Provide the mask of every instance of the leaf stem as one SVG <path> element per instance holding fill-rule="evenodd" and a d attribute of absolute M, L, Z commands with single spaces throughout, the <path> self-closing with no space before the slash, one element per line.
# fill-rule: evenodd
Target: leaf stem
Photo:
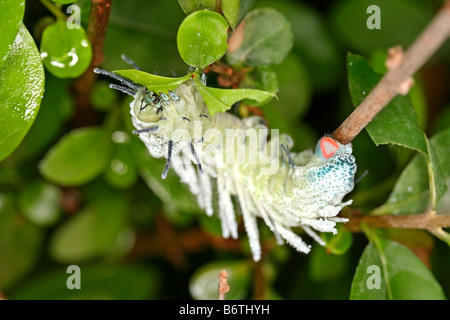
<path fill-rule="evenodd" d="M 409 83 L 412 75 L 422 66 L 450 35 L 450 0 L 446 0 L 445 3 L 425 29 L 408 49 L 405 54 L 401 54 L 400 61 L 390 68 L 380 81 L 363 101 L 337 129 L 332 133 L 332 137 L 342 144 L 346 144 L 352 141 L 367 124 L 398 94 L 406 94 L 410 87 L 405 88 L 405 84 Z"/>
<path fill-rule="evenodd" d="M 443 230 L 443 228 L 439 227 L 440 228 L 436 228 L 428 230 L 428 231 L 441 240 L 445 242 L 450 246 L 450 234 Z"/>
<path fill-rule="evenodd" d="M 67 17 L 55 4 L 48 0 L 40 0 L 41 3 L 53 14 L 56 18 L 64 20 L 64 21 L 67 20 Z"/>

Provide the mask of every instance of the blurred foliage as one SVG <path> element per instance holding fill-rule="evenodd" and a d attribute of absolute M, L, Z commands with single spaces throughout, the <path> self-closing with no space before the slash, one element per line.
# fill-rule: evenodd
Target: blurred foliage
<path fill-rule="evenodd" d="M 446 243 L 420 230 L 373 230 L 365 227 L 364 234 L 352 234 L 342 224 L 337 235 L 324 234 L 325 247 L 314 244 L 311 255 L 303 255 L 286 245 L 277 246 L 273 235 L 264 224 L 259 223 L 265 258 L 261 263 L 253 264 L 243 226 L 238 240 L 222 239 L 219 219 L 205 215 L 188 189 L 173 171 L 162 181 L 163 160 L 151 158 L 142 142 L 133 133 L 129 110 L 131 98 L 110 90 L 106 81 L 100 77 L 91 89 L 88 113 L 78 105 L 74 95 L 74 83 L 92 61 L 91 47 L 86 34 L 90 1 L 51 0 L 2 0 L 0 18 L 5 22 L 0 34 L 0 115 L 0 294 L 13 299 L 217 299 L 217 275 L 223 268 L 228 271 L 231 290 L 226 299 L 266 298 L 271 299 L 440 299 L 450 296 L 449 249 Z M 386 49 L 397 44 L 407 47 L 430 20 L 443 1 L 407 0 L 335 0 L 330 3 L 301 0 L 223 0 L 219 9 L 216 1 L 180 0 L 176 1 L 114 0 L 104 48 L 103 69 L 127 71 L 120 54 L 125 54 L 147 71 L 158 75 L 145 75 L 144 81 L 167 88 L 190 76 L 190 66 L 203 68 L 220 59 L 241 77 L 237 83 L 212 69 L 208 73 L 208 86 L 200 86 L 210 97 L 208 103 L 221 113 L 239 100 L 245 99 L 230 111 L 243 116 L 254 113 L 264 116 L 269 126 L 293 136 L 295 152 L 313 147 L 319 137 L 334 130 L 367 94 L 385 71 L 384 62 Z M 368 171 L 349 197 L 354 199 L 353 208 L 372 214 L 419 214 L 431 205 L 440 214 L 450 214 L 450 192 L 445 187 L 450 181 L 450 109 L 449 83 L 450 47 L 447 43 L 415 77 L 415 85 L 407 97 L 398 97 L 352 142 L 359 175 Z M 369 265 L 382 265 L 383 290 L 371 291 L 365 287 Z M 67 3 L 81 8 L 81 29 L 67 29 L 65 23 Z M 67 266 L 80 265 L 82 290 L 67 290 Z M 366 26 L 368 5 L 378 5 L 381 10 L 381 30 L 369 30 Z M 243 91 L 219 88 L 224 82 Z M 134 70 L 128 77 L 142 77 Z"/>

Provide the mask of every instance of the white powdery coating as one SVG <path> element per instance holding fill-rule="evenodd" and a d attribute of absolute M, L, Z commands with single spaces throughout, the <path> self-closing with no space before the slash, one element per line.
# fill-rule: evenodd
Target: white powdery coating
<path fill-rule="evenodd" d="M 342 202 L 343 197 L 353 189 L 353 181 L 356 168 L 350 145 L 341 145 L 334 155 L 326 159 L 309 150 L 299 153 L 290 153 L 290 157 L 279 147 L 282 143 L 288 151 L 294 143 L 288 135 L 275 136 L 268 142 L 264 136 L 257 141 L 259 148 L 258 156 L 269 156 L 269 162 L 251 164 L 247 162 L 243 164 L 230 163 L 235 146 L 214 141 L 214 161 L 201 162 L 203 169 L 202 175 L 192 152 L 190 143 L 194 146 L 200 156 L 211 141 L 203 135 L 207 129 L 214 128 L 225 134 L 225 129 L 265 128 L 258 117 L 250 117 L 243 121 L 230 114 L 217 114 L 209 120 L 207 109 L 201 97 L 195 89 L 194 81 L 188 81 L 173 91 L 182 100 L 165 102 L 161 116 L 166 120 L 149 123 L 139 120 L 136 113 L 143 97 L 143 90 L 138 91 L 134 101 L 130 104 L 132 121 L 137 130 L 158 126 L 158 131 L 138 134 L 153 157 L 167 157 L 169 139 L 173 145 L 171 167 L 189 187 L 191 192 L 196 195 L 199 206 L 205 210 L 208 216 L 213 215 L 213 178 L 217 178 L 218 206 L 218 215 L 221 221 L 222 237 L 238 239 L 238 227 L 232 196 L 237 197 L 254 260 L 260 260 L 262 254 L 256 217 L 261 217 L 265 223 L 274 233 L 278 243 L 282 244 L 284 240 L 300 252 L 308 253 L 311 248 L 290 228 L 299 226 L 312 238 L 321 245 L 325 244 L 315 231 L 336 233 L 336 223 L 348 221 L 344 218 L 336 217 L 343 207 L 349 205 L 352 201 Z M 185 118 L 202 120 L 203 130 L 201 139 L 173 136 L 173 129 L 183 127 L 194 137 L 193 121 L 185 121 Z M 278 165 L 278 170 L 269 176 L 263 172 L 274 165 Z M 242 143 L 248 147 L 249 142 L 246 136 Z"/>

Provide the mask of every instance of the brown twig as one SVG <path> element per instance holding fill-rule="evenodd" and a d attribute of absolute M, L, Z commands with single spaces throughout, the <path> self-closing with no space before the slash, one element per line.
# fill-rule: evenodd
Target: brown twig
<path fill-rule="evenodd" d="M 430 57 L 443 43 L 450 36 L 450 0 L 447 0 L 443 6 L 425 29 L 408 49 L 397 66 L 390 68 L 380 81 L 363 101 L 345 121 L 333 132 L 332 137 L 341 143 L 346 144 L 352 141 L 367 124 L 398 94 L 406 94 L 405 89 L 405 85 L 411 77 Z"/>
<path fill-rule="evenodd" d="M 421 214 L 413 215 L 364 215 L 355 209 L 349 218 L 351 218 L 349 222 L 345 224 L 346 228 L 353 232 L 362 232 L 361 224 L 365 224 L 370 227 L 377 228 L 396 228 L 419 229 L 423 229 L 435 233 L 435 229 L 450 227 L 450 215 L 430 215 L 426 212 Z"/>
<path fill-rule="evenodd" d="M 254 263 L 253 290 L 254 299 L 257 300 L 263 300 L 266 298 L 265 295 L 265 277 L 263 267 L 263 260 Z"/>
<path fill-rule="evenodd" d="M 225 300 L 225 294 L 229 292 L 230 288 L 227 282 L 228 276 L 228 274 L 226 270 L 222 270 L 219 275 L 218 278 L 219 278 L 218 293 L 218 299 L 221 300 Z"/>
<path fill-rule="evenodd" d="M 231 87 L 236 89 L 242 81 L 246 75 L 252 68 L 247 67 L 240 69 L 236 69 L 222 62 L 215 62 L 206 68 L 204 72 L 214 72 L 219 75 L 217 79 L 218 83 L 220 87 L 227 88 Z"/>
<path fill-rule="evenodd" d="M 93 71 L 93 69 L 99 66 L 104 59 L 103 50 L 112 4 L 112 0 L 91 0 L 91 4 L 90 15 L 87 30 L 87 36 L 92 46 L 93 55 L 91 63 L 89 67 L 82 76 L 79 77 L 72 86 L 72 91 L 75 98 L 76 106 L 76 111 L 74 117 L 74 126 L 83 126 L 93 124 L 95 124 L 98 117 L 91 106 L 90 99 L 90 93 L 93 85 L 96 79 L 96 75 Z"/>

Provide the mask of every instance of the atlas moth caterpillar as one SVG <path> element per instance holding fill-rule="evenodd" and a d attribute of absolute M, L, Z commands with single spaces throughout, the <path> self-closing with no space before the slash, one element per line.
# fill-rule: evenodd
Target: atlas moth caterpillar
<path fill-rule="evenodd" d="M 336 222 L 347 222 L 346 218 L 336 217 L 343 207 L 351 204 L 352 200 L 343 202 L 343 197 L 353 189 L 356 166 L 351 144 L 343 145 L 328 136 L 321 137 L 314 151 L 308 150 L 298 153 L 289 152 L 294 143 L 288 135 L 274 135 L 268 140 L 267 128 L 258 116 L 241 119 L 229 113 L 217 113 L 211 117 L 193 78 L 186 80 L 171 91 L 155 93 L 145 87 L 117 74 L 101 69 L 93 70 L 119 81 L 121 85 L 111 84 L 110 87 L 132 96 L 134 100 L 130 104 L 130 113 L 135 130 L 153 157 L 166 157 L 166 164 L 162 174 L 163 180 L 171 166 L 197 198 L 199 204 L 209 216 L 213 215 L 213 178 L 217 187 L 218 213 L 221 223 L 223 237 L 238 239 L 238 226 L 232 196 L 237 198 L 254 261 L 260 260 L 262 254 L 256 217 L 261 217 L 274 234 L 279 244 L 285 241 L 301 252 L 308 253 L 312 248 L 290 229 L 299 226 L 312 238 L 322 245 L 326 244 L 315 231 L 336 233 Z M 245 133 L 230 143 L 222 138 L 231 131 Z M 122 57 L 136 69 L 142 70 L 128 57 Z M 199 73 L 202 83 L 207 84 L 204 73 Z M 236 161 L 236 153 L 239 149 L 243 159 Z"/>

